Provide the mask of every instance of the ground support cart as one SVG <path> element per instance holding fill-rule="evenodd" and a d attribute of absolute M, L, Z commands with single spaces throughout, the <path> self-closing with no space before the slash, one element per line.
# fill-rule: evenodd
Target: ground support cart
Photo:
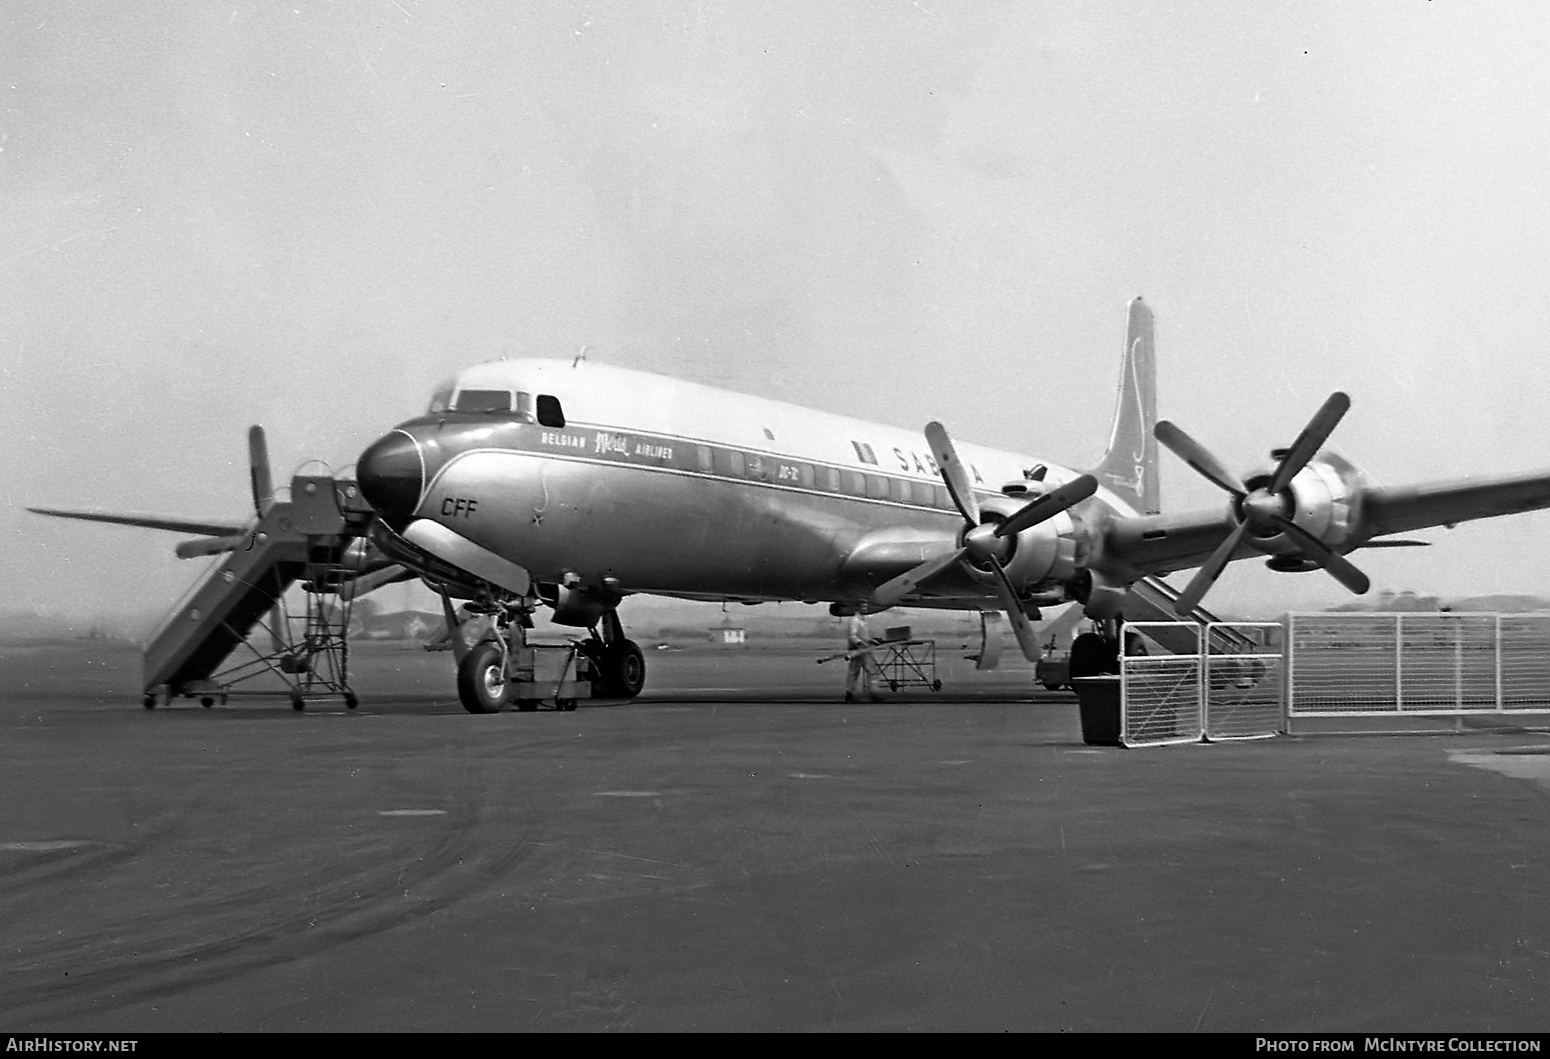
<path fill-rule="evenodd" d="M 562 712 L 575 710 L 579 699 L 591 698 L 592 694 L 590 662 L 576 640 L 560 644 L 525 644 L 512 647 L 508 670 L 510 695 L 519 711 L 533 711 L 546 701 Z"/>
<path fill-rule="evenodd" d="M 872 648 L 873 657 L 878 666 L 880 678 L 892 692 L 904 687 L 925 687 L 935 692 L 941 690 L 942 682 L 937 676 L 936 659 L 936 641 L 929 639 L 884 640 Z"/>

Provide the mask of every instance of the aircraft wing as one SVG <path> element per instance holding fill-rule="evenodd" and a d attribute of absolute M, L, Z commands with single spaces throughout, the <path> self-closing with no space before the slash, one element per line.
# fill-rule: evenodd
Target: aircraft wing
<path fill-rule="evenodd" d="M 1362 520 L 1370 537 L 1410 531 L 1421 528 L 1550 508 L 1550 473 L 1536 472 L 1514 476 L 1483 480 L 1466 479 L 1454 482 L 1395 488 L 1374 487 L 1364 492 L 1362 500 Z"/>
<path fill-rule="evenodd" d="M 1550 472 L 1539 471 L 1513 475 L 1394 487 L 1365 483 L 1353 489 L 1350 504 L 1353 516 L 1348 530 L 1339 537 L 1329 536 L 1325 542 L 1337 553 L 1353 552 L 1365 545 L 1380 547 L 1389 542 L 1377 538 L 1432 527 L 1550 508 Z M 1205 564 L 1217 547 L 1222 546 L 1238 525 L 1230 511 L 1210 511 L 1113 519 L 1103 534 L 1096 566 L 1126 576 L 1171 572 Z M 1232 559 L 1265 554 L 1246 538 L 1233 550 Z"/>
<path fill-rule="evenodd" d="M 77 510 L 29 507 L 27 511 L 48 516 L 155 529 L 191 535 L 220 536 L 234 536 L 244 533 L 247 527 L 246 523 L 172 518 L 148 514 L 107 512 L 95 510 Z"/>

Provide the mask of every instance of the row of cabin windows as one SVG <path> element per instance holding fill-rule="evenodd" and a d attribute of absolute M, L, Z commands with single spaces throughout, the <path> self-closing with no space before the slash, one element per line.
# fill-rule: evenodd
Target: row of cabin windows
<path fill-rule="evenodd" d="M 950 510 L 954 507 L 944 487 L 924 482 L 782 460 L 767 455 L 696 445 L 696 462 L 701 472 L 781 484 L 839 494 Z M 444 388 L 434 396 L 429 411 L 513 413 L 519 420 L 562 429 L 566 422 L 559 399 L 542 393 L 535 397 L 523 391 L 463 389 Z M 874 465 L 878 462 L 869 444 L 852 442 L 863 462 Z"/>
<path fill-rule="evenodd" d="M 952 510 L 953 505 L 945 488 L 929 483 L 830 467 L 815 467 L 810 463 L 789 461 L 775 457 L 696 445 L 697 469 L 706 473 L 770 482 L 832 493 Z"/>
<path fill-rule="evenodd" d="M 437 391 L 428 410 L 431 414 L 449 411 L 472 413 L 512 413 L 521 421 L 531 423 L 536 422 L 547 427 L 560 428 L 565 427 L 565 418 L 559 398 L 545 394 L 533 395 L 523 391 L 464 389 L 455 392 L 450 387 Z"/>

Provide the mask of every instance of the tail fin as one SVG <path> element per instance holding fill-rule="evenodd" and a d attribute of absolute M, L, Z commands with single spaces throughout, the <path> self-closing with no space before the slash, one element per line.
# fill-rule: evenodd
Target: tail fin
<path fill-rule="evenodd" d="M 1109 445 L 1103 460 L 1093 472 L 1101 484 L 1144 514 L 1160 513 L 1161 503 L 1158 470 L 1158 445 L 1153 433 L 1156 422 L 1156 373 L 1152 311 L 1138 296 L 1130 303 L 1127 335 L 1116 408 Z"/>

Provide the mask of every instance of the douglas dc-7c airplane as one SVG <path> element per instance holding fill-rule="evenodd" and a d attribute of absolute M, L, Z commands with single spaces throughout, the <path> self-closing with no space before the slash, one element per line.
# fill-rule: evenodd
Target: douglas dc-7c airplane
<path fill-rule="evenodd" d="M 1261 555 L 1280 572 L 1323 569 L 1354 593 L 1366 592 L 1370 582 L 1344 555 L 1358 548 L 1414 544 L 1385 538 L 1419 528 L 1550 507 L 1548 472 L 1387 489 L 1323 446 L 1350 404 L 1345 394 L 1333 393 L 1290 446 L 1273 451 L 1273 464 L 1240 479 L 1179 427 L 1156 419 L 1152 313 L 1139 298 L 1131 303 L 1118 401 L 1107 454 L 1089 474 L 1019 454 L 957 443 L 934 421 L 919 437 L 905 430 L 584 360 L 510 360 L 471 366 L 438 389 L 426 413 L 402 423 L 365 450 L 357 464 L 358 487 L 374 513 L 358 570 L 362 588 L 414 576 L 492 618 L 485 642 L 459 650 L 459 697 L 471 712 L 497 711 L 511 698 L 512 657 L 538 604 L 551 606 L 555 623 L 593 630 L 584 645 L 599 693 L 633 698 L 645 683 L 644 655 L 622 630 L 615 608 L 635 592 L 701 600 L 828 602 L 836 615 L 906 606 L 1004 611 L 1027 658 L 1039 654 L 1030 620 L 1041 607 L 1076 601 L 1113 636 L 1133 585 L 1160 573 L 1200 567 L 1173 607 L 1190 616 L 1230 560 Z M 1157 455 L 1159 441 L 1231 497 L 1225 509 L 1170 515 L 1160 513 Z M 211 550 L 230 546 L 232 528 L 71 512 L 44 512 L 226 534 Z"/>

